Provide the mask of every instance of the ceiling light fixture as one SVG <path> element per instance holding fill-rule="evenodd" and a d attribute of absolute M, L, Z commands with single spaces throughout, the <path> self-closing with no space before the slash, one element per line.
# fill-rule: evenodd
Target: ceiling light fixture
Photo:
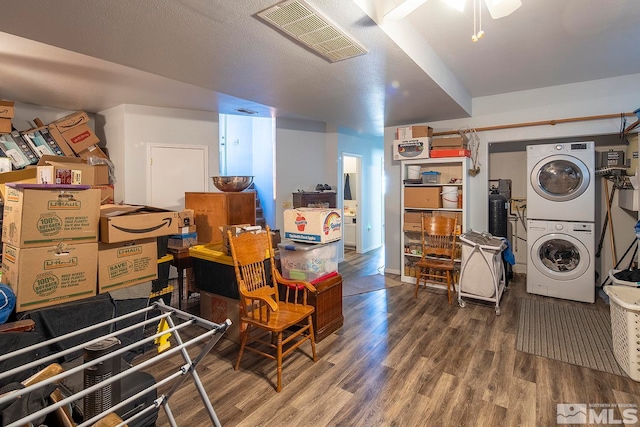
<path fill-rule="evenodd" d="M 473 26 L 474 26 L 473 33 L 471 38 L 474 43 L 476 42 L 484 36 L 484 32 L 482 29 L 482 10 L 480 2 L 482 0 L 473 0 L 474 21 Z M 478 17 L 477 21 L 478 21 L 479 26 L 478 32 L 476 26 L 476 14 Z"/>

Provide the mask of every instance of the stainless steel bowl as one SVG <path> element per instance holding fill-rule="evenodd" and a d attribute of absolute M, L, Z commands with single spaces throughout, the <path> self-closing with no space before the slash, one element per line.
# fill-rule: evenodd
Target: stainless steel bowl
<path fill-rule="evenodd" d="M 240 192 L 246 189 L 252 184 L 253 180 L 253 176 L 215 176 L 211 177 L 216 188 L 224 192 Z"/>

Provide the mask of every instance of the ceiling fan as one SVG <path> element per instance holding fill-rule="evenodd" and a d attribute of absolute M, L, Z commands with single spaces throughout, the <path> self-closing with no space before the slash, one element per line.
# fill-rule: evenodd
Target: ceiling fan
<path fill-rule="evenodd" d="M 484 0 L 485 3 L 490 14 L 493 19 L 498 19 L 509 15 L 521 6 L 521 0 Z M 401 19 L 405 17 L 427 1 L 428 0 L 405 0 L 398 5 L 384 16 L 385 19 Z M 460 11 L 464 10 L 466 0 L 443 0 L 448 4 Z"/>

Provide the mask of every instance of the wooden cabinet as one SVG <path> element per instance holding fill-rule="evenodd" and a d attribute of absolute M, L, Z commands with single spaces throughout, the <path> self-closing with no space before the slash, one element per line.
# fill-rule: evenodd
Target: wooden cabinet
<path fill-rule="evenodd" d="M 457 234 L 467 230 L 470 216 L 468 209 L 469 192 L 467 183 L 470 164 L 470 159 L 466 157 L 453 157 L 403 161 L 401 169 L 402 174 L 401 195 L 401 246 L 403 263 L 401 277 L 402 282 L 415 283 L 415 264 L 421 257 L 421 214 L 452 216 L 458 216 Z M 430 176 L 438 175 L 437 182 L 427 183 L 416 182 L 408 178 L 410 168 L 419 167 L 420 173 L 431 172 Z"/>
<path fill-rule="evenodd" d="M 293 194 L 293 208 L 306 207 L 326 207 L 322 205 L 328 203 L 328 207 L 333 208 L 337 207 L 336 200 L 336 192 L 297 192 Z"/>
<path fill-rule="evenodd" d="M 316 289 L 316 293 L 310 293 L 308 298 L 309 304 L 314 306 L 315 310 L 312 316 L 314 327 L 316 342 L 319 342 L 337 330 L 343 325 L 344 319 L 342 308 L 342 275 L 338 275 L 315 284 Z"/>
<path fill-rule="evenodd" d="M 222 236 L 219 227 L 224 225 L 241 224 L 256 225 L 256 195 L 255 191 L 244 191 L 235 193 L 213 192 L 185 192 L 185 209 L 194 209 L 194 216 L 198 241 L 201 243 L 222 242 Z"/>

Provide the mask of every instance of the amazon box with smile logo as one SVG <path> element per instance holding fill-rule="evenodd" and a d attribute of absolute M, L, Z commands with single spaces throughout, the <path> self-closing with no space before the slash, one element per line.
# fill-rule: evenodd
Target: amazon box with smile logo
<path fill-rule="evenodd" d="M 175 234 L 179 234 L 180 221 L 178 212 L 147 206 L 105 204 L 100 207 L 100 241 L 104 243 L 116 243 Z"/>
<path fill-rule="evenodd" d="M 98 242 L 98 229 L 100 209 L 100 190 L 92 189 L 88 186 L 74 185 L 31 184 L 8 183 L 5 194 L 4 217 L 2 231 L 2 241 L 21 248 L 48 246 L 57 242 L 94 243 Z"/>
<path fill-rule="evenodd" d="M 99 242 L 98 273 L 98 292 L 102 293 L 135 285 L 143 282 L 155 280 L 158 276 L 157 251 L 157 242 L 155 238 L 108 244 Z"/>
<path fill-rule="evenodd" d="M 3 282 L 8 284 L 16 295 L 16 312 L 45 307 L 90 297 L 96 295 L 96 287 L 98 252 L 98 243 L 88 243 L 78 244 L 61 242 L 42 247 L 30 248 L 22 248 L 5 243 L 3 247 L 2 274 Z"/>

